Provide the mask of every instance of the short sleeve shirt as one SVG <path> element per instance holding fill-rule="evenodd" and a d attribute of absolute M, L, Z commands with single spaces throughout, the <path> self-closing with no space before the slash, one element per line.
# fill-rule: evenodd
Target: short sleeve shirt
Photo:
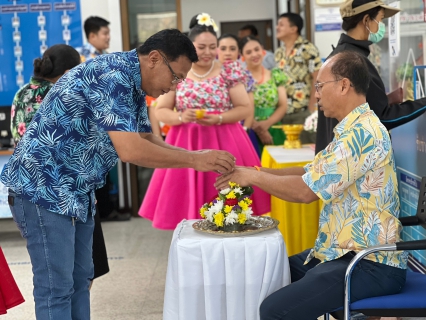
<path fill-rule="evenodd" d="M 51 88 L 53 84 L 48 81 L 31 77 L 30 82 L 22 87 L 15 95 L 11 109 L 11 131 L 15 144 L 18 143 L 26 131 L 26 129 L 37 111 L 41 103 Z"/>
<path fill-rule="evenodd" d="M 366 103 L 356 108 L 334 128 L 335 138 L 323 151 L 317 154 L 313 162 L 305 166 L 306 173 L 302 178 L 311 189 L 323 202 L 319 220 L 319 232 L 314 246 L 307 259 L 307 263 L 314 257 L 323 262 L 337 259 L 351 251 L 360 251 L 368 247 L 377 245 L 390 244 L 400 241 L 401 224 L 398 219 L 400 208 L 395 162 L 391 145 L 389 134 L 378 118 Z M 365 259 L 403 269 L 407 268 L 407 252 L 380 252 L 368 255 Z"/>
<path fill-rule="evenodd" d="M 93 215 L 95 211 L 95 201 L 94 190 L 103 186 L 107 172 L 118 162 L 118 156 L 108 135 L 108 131 L 151 132 L 151 128 L 147 113 L 145 94 L 141 89 L 142 82 L 138 54 L 134 51 L 108 54 L 97 57 L 70 70 L 54 85 L 43 101 L 27 130 L 1 174 L 1 181 L 8 187 L 25 198 L 53 212 L 79 218 L 85 222 L 90 210 Z"/>
<path fill-rule="evenodd" d="M 278 68 L 280 68 L 289 78 L 286 88 L 288 99 L 288 107 L 287 114 L 290 114 L 305 110 L 308 108 L 312 83 L 312 74 L 321 68 L 322 64 L 319 52 L 315 45 L 299 36 L 295 43 L 293 48 L 288 57 L 286 54 L 286 48 L 284 45 L 275 51 L 275 60 Z"/>

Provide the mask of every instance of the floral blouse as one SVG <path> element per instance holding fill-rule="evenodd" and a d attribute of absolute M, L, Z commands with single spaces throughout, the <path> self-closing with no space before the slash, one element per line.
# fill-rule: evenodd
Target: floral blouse
<path fill-rule="evenodd" d="M 318 153 L 313 161 L 304 167 L 306 173 L 302 177 L 305 182 L 316 195 L 324 202 L 319 219 L 319 230 L 315 244 L 306 261 L 310 261 L 314 256 L 322 262 L 334 260 L 351 251 L 358 252 L 368 247 L 378 245 L 391 244 L 401 240 L 400 235 L 402 226 L 398 218 L 400 211 L 400 202 L 398 194 L 398 184 L 394 157 L 389 134 L 376 115 L 369 107 L 368 102 L 359 106 L 350 113 L 334 128 L 335 138 L 323 151 Z M 407 269 L 407 258 L 408 252 L 400 251 L 393 252 L 379 252 L 368 255 L 365 259 L 403 269 Z"/>
<path fill-rule="evenodd" d="M 176 94 L 176 102 L 175 106 L 177 111 L 183 111 L 186 109 L 205 109 L 211 112 L 225 112 L 231 110 L 233 107 L 228 90 L 240 83 L 247 84 L 247 74 L 237 61 L 233 61 L 231 62 L 225 62 L 219 75 L 215 77 L 209 78 L 199 82 L 193 80 L 188 78 L 177 85 Z"/>
<path fill-rule="evenodd" d="M 278 86 L 283 86 L 287 83 L 288 79 L 286 75 L 278 68 L 271 69 L 271 79 L 263 83 L 259 84 L 255 84 L 254 98 L 255 112 L 255 120 L 265 120 L 269 118 L 273 113 L 277 107 L 279 99 L 278 90 Z"/>
<path fill-rule="evenodd" d="M 30 82 L 22 87 L 15 95 L 11 109 L 11 133 L 16 145 L 27 130 L 26 129 L 34 116 L 43 100 L 53 85 L 51 82 L 41 79 L 37 79 L 31 76 Z"/>

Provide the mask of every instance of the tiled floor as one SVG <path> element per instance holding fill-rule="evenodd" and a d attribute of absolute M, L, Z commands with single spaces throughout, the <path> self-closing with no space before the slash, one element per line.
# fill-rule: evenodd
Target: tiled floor
<path fill-rule="evenodd" d="M 172 231 L 164 231 L 153 229 L 150 222 L 140 218 L 133 218 L 129 221 L 102 223 L 109 257 L 110 273 L 96 280 L 91 290 L 92 312 L 92 320 L 162 320 L 163 300 L 168 252 L 172 236 Z M 32 278 L 31 267 L 24 242 L 11 219 L 0 220 L 0 244 L 6 256 L 13 274 L 26 300 L 23 304 L 10 310 L 7 315 L 0 317 L 1 320 L 29 320 L 35 319 L 32 295 Z"/>

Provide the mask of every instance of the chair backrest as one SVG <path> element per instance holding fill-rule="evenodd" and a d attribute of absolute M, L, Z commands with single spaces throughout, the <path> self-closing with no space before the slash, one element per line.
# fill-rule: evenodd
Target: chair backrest
<path fill-rule="evenodd" d="M 420 190 L 418 202 L 417 212 L 417 216 L 420 221 L 421 226 L 426 229 L 426 177 L 422 177 L 421 185 Z"/>

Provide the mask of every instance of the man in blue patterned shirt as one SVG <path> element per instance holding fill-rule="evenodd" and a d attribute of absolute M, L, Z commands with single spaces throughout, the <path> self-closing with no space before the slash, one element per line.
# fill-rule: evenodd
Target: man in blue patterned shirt
<path fill-rule="evenodd" d="M 89 282 L 93 277 L 92 251 L 93 217 L 95 210 L 95 189 L 104 186 L 106 173 L 115 165 L 119 158 L 123 161 L 146 167 L 190 167 L 200 171 L 231 172 L 234 167 L 234 157 L 227 152 L 213 150 L 189 151 L 168 145 L 152 134 L 145 103 L 145 94 L 156 97 L 175 89 L 177 84 L 184 80 L 193 63 L 198 60 L 195 49 L 191 41 L 177 30 L 169 29 L 153 35 L 140 48 L 127 52 L 102 55 L 72 69 L 57 82 L 47 95 L 1 175 L 1 180 L 9 189 L 9 204 L 16 223 L 26 241 L 34 273 L 34 296 L 37 319 L 56 319 L 65 320 L 90 318 Z"/>

